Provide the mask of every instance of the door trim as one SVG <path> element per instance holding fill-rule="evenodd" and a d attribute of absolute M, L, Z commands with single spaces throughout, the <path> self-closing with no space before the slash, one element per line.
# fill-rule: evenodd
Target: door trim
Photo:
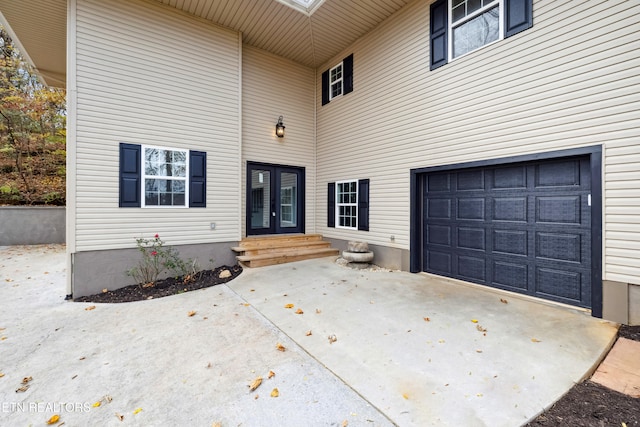
<path fill-rule="evenodd" d="M 305 196 L 306 190 L 305 186 L 306 176 L 306 171 L 305 167 L 260 162 L 246 161 L 245 188 L 245 236 L 251 236 L 269 234 L 286 234 L 305 233 Z M 298 186 L 297 217 L 299 226 L 290 230 L 281 228 L 277 222 L 269 231 L 261 233 L 251 229 L 251 172 L 252 168 L 262 168 L 274 170 L 273 184 L 274 188 L 279 181 L 275 176 L 282 171 L 294 171 L 298 173 L 301 179 Z M 275 191 L 272 195 L 275 206 L 279 206 L 280 200 L 280 191 Z"/>
<path fill-rule="evenodd" d="M 414 273 L 424 271 L 423 260 L 424 243 L 423 238 L 423 199 L 425 179 L 426 174 L 435 172 L 478 167 L 495 166 L 512 163 L 526 162 L 538 160 L 548 160 L 585 155 L 589 155 L 590 167 L 592 204 L 591 202 L 591 312 L 593 317 L 602 318 L 602 203 L 603 199 L 602 188 L 602 146 L 598 145 L 579 148 L 478 161 L 413 169 L 410 172 L 410 271 Z"/>

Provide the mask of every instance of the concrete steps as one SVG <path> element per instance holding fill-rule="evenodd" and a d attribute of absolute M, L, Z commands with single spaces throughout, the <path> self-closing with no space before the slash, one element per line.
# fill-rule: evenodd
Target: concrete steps
<path fill-rule="evenodd" d="M 281 235 L 259 236 L 246 237 L 241 241 L 237 247 L 231 249 L 238 254 L 236 257 L 241 264 L 248 267 L 258 267 L 279 264 L 329 256 L 335 256 L 339 255 L 339 251 L 331 247 L 330 243 L 323 240 L 322 235 L 316 234 L 296 234 L 292 235 Z"/>

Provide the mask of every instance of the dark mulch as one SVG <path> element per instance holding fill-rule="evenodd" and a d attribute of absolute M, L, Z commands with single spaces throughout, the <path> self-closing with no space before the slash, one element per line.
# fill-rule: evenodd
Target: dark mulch
<path fill-rule="evenodd" d="M 154 282 L 152 286 L 134 285 L 127 286 L 122 288 L 93 295 L 75 298 L 74 301 L 83 302 L 106 303 L 120 303 L 153 299 L 182 293 L 205 288 L 231 281 L 242 272 L 242 267 L 238 265 L 232 266 L 222 266 L 212 270 L 204 270 L 196 274 L 193 280 L 189 280 L 185 281 L 182 277 L 165 279 Z M 230 271 L 231 275 L 225 278 L 220 278 L 220 274 L 226 270 Z"/>
<path fill-rule="evenodd" d="M 562 398 L 551 407 L 527 425 L 527 427 L 552 426 L 591 427 L 621 427 L 625 425 L 629 427 L 640 427 L 640 398 L 636 398 L 614 391 L 591 381 L 587 380 L 576 385 Z M 640 326 L 622 326 L 619 331 L 618 336 L 633 340 L 640 341 Z"/>

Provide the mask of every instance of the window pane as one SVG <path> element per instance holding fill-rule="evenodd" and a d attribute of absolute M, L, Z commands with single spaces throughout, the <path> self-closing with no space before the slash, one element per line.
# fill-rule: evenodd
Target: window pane
<path fill-rule="evenodd" d="M 453 32 L 453 56 L 456 57 L 477 49 L 499 38 L 499 8 L 496 7 L 455 28 Z"/>

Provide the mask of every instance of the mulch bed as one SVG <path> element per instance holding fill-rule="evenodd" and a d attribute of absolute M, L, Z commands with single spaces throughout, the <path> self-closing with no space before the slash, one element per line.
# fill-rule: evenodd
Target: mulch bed
<path fill-rule="evenodd" d="M 574 386 L 569 392 L 546 411 L 529 423 L 525 427 L 555 426 L 588 427 L 624 427 L 640 427 L 640 399 L 625 395 L 588 380 Z M 199 272 L 195 280 L 185 281 L 181 278 L 169 278 L 155 282 L 153 286 L 133 285 L 89 296 L 76 298 L 75 301 L 101 303 L 118 303 L 154 299 L 205 288 L 228 282 L 241 274 L 242 268 L 238 265 L 230 267 L 224 266 Z M 619 337 L 640 341 L 640 326 L 622 326 L 618 333 Z M 220 273 L 227 269 L 231 276 L 220 279 Z"/>
<path fill-rule="evenodd" d="M 611 426 L 622 427 L 640 427 L 640 398 L 635 398 L 607 388 L 588 379 L 581 383 L 576 385 L 562 398 L 551 407 L 527 425 L 527 427 L 552 426 L 591 427 L 607 427 Z M 619 337 L 640 341 L 640 326 L 622 326 L 618 333 Z"/>
<path fill-rule="evenodd" d="M 148 287 L 140 284 L 128 286 L 111 291 L 104 292 L 94 295 L 75 298 L 74 301 L 81 302 L 106 303 L 120 303 L 144 300 L 154 299 L 209 287 L 228 282 L 242 273 L 242 267 L 238 265 L 232 266 L 222 266 L 212 270 L 204 270 L 196 274 L 193 280 L 186 280 L 182 277 L 173 278 L 173 277 L 157 281 Z M 229 271 L 230 276 L 221 278 L 221 274 L 224 270 Z"/>

